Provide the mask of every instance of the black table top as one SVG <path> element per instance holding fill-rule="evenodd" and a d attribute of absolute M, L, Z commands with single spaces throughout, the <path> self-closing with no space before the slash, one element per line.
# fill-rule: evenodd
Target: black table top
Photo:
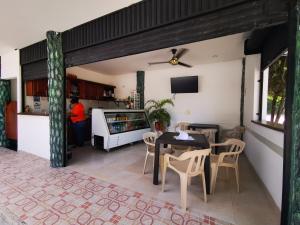
<path fill-rule="evenodd" d="M 179 133 L 175 132 L 164 132 L 160 137 L 156 139 L 156 143 L 159 144 L 166 144 L 181 145 L 192 146 L 204 148 L 209 148 L 209 144 L 206 137 L 202 134 L 190 134 L 188 135 L 194 138 L 194 140 L 176 140 L 174 136 L 178 136 Z"/>
<path fill-rule="evenodd" d="M 215 124 L 204 124 L 196 123 L 192 123 L 187 127 L 192 128 L 212 128 L 219 129 L 219 125 Z"/>

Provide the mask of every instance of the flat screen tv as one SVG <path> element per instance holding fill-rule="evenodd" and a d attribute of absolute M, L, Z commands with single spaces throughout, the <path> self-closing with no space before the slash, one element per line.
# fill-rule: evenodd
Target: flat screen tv
<path fill-rule="evenodd" d="M 177 77 L 171 78 L 171 93 L 175 93 L 173 94 L 180 93 L 198 93 L 198 76 L 186 76 L 184 77 Z"/>

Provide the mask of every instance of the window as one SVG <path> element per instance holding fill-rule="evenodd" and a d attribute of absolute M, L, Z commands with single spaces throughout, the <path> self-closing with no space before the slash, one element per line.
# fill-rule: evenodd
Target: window
<path fill-rule="evenodd" d="M 284 116 L 285 108 L 286 88 L 287 68 L 287 51 L 275 59 L 272 64 L 263 71 L 263 84 L 261 96 L 261 105 L 262 103 L 261 110 L 261 118 L 262 122 L 266 122 L 269 125 L 276 128 L 283 128 L 284 120 L 285 120 Z"/>

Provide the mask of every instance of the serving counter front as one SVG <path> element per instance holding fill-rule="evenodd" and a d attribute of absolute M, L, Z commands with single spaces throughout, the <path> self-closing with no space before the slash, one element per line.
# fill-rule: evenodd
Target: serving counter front
<path fill-rule="evenodd" d="M 49 160 L 50 158 L 50 138 L 49 117 L 47 114 L 29 113 L 18 113 L 18 150 L 26 152 L 45 158 Z"/>

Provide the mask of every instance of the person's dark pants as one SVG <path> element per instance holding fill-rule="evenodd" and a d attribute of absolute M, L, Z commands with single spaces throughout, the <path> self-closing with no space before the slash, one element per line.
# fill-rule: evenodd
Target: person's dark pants
<path fill-rule="evenodd" d="M 75 138 L 75 142 L 77 146 L 83 146 L 84 144 L 85 131 L 86 121 L 82 121 L 80 122 L 72 123 L 73 130 Z"/>

